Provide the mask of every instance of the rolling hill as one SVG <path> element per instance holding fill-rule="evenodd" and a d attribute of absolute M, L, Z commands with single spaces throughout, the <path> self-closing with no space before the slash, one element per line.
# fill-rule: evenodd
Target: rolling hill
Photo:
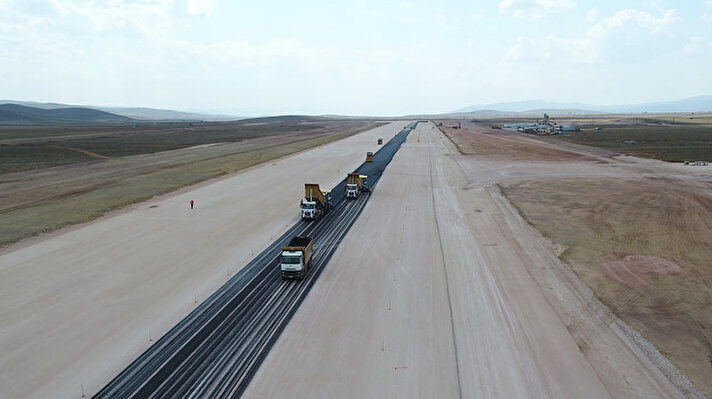
<path fill-rule="evenodd" d="M 17 104 L 0 104 L 0 123 L 79 123 L 102 122 L 127 122 L 132 120 L 132 118 L 94 109 L 77 107 L 57 108 L 51 109 L 31 107 Z"/>

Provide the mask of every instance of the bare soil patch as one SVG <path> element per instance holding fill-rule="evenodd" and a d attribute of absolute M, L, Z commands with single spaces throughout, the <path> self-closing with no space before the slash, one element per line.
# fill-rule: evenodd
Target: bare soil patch
<path fill-rule="evenodd" d="M 712 288 L 712 198 L 702 182 L 675 180 L 660 177 L 652 179 L 625 180 L 621 179 L 581 179 L 537 180 L 503 185 L 503 191 L 527 220 L 563 250 L 560 256 L 605 305 L 652 343 L 707 395 L 712 395 Z"/>
<path fill-rule="evenodd" d="M 84 150 L 79 148 L 71 147 L 57 145 L 55 146 L 49 146 L 52 148 L 56 148 L 69 150 L 78 152 L 95 158 L 102 159 L 107 159 L 108 157 L 88 150 Z"/>
<path fill-rule="evenodd" d="M 517 134 L 491 128 L 482 124 L 470 122 L 461 122 L 461 128 L 457 129 L 452 128 L 457 123 L 449 122 L 444 122 L 439 127 L 453 142 L 461 153 L 468 155 L 475 155 L 488 158 L 520 160 L 561 161 L 598 161 L 601 160 L 589 154 L 562 148 L 553 144 L 533 139 L 523 134 Z"/>
<path fill-rule="evenodd" d="M 606 275 L 611 278 L 632 288 L 636 288 L 642 290 L 648 286 L 648 275 L 659 275 L 676 274 L 682 271 L 680 266 L 673 262 L 653 256 L 637 255 L 629 255 L 619 260 L 604 262 L 601 265 Z"/>

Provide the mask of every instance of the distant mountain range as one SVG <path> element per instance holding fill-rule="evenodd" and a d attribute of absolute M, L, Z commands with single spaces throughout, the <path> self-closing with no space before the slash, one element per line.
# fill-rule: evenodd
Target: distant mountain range
<path fill-rule="evenodd" d="M 0 105 L 7 104 L 12 104 L 19 105 L 47 110 L 70 109 L 84 109 L 97 110 L 137 120 L 160 121 L 216 121 L 235 120 L 242 119 L 241 117 L 220 115 L 213 115 L 151 108 L 143 107 L 113 107 L 95 106 L 73 105 L 54 103 L 46 103 L 27 101 L 5 100 L 0 100 Z"/>
<path fill-rule="evenodd" d="M 114 107 L 80 106 L 55 103 L 45 103 L 25 101 L 0 100 L 0 123 L 74 123 L 107 122 L 113 123 L 135 121 L 220 121 L 245 119 L 237 116 L 212 115 L 141 107 Z M 557 115 L 612 113 L 646 113 L 689 112 L 712 112 L 712 95 L 686 98 L 678 101 L 601 106 L 579 103 L 564 103 L 535 100 L 512 102 L 504 102 L 482 105 L 475 105 L 459 109 L 450 113 L 428 116 L 433 117 L 484 117 L 540 115 L 546 113 Z"/>
<path fill-rule="evenodd" d="M 128 117 L 94 109 L 72 107 L 49 109 L 38 108 L 15 104 L 0 104 L 0 123 L 76 123 L 99 122 L 111 122 L 111 123 L 132 121 L 132 119 Z"/>
<path fill-rule="evenodd" d="M 512 102 L 505 102 L 490 104 L 470 106 L 453 111 L 453 114 L 472 114 L 476 116 L 505 116 L 515 114 L 540 114 L 544 112 L 555 114 L 584 114 L 607 113 L 645 113 L 688 112 L 712 112 L 712 95 L 706 95 L 683 99 L 678 101 L 644 103 L 640 104 L 631 104 L 600 106 L 580 103 L 563 103 L 535 100 Z"/>

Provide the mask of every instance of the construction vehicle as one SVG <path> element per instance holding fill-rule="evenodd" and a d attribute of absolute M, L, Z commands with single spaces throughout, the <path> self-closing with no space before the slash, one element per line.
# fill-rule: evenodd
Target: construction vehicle
<path fill-rule="evenodd" d="M 346 197 L 347 199 L 351 198 L 356 199 L 360 192 L 370 191 L 366 184 L 367 176 L 356 173 L 349 173 L 347 177 L 346 188 Z"/>
<path fill-rule="evenodd" d="M 373 152 L 367 152 L 366 157 L 365 163 L 366 162 L 372 162 L 373 160 Z"/>
<path fill-rule="evenodd" d="M 280 266 L 282 279 L 293 278 L 297 278 L 302 279 L 309 270 L 312 264 L 312 255 L 314 247 L 314 240 L 310 237 L 295 236 L 290 241 L 288 245 L 282 248 Z"/>
<path fill-rule="evenodd" d="M 379 138 L 377 142 L 378 145 L 382 145 L 383 143 L 383 139 L 381 138 Z"/>
<path fill-rule="evenodd" d="M 305 195 L 300 204 L 300 208 L 301 218 L 304 220 L 316 220 L 328 212 L 332 207 L 330 192 L 329 190 L 321 190 L 318 184 L 306 183 L 305 186 Z"/>

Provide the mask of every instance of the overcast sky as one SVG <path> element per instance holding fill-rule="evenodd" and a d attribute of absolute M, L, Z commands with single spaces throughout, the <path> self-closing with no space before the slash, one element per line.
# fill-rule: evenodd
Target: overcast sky
<path fill-rule="evenodd" d="M 393 115 L 446 112 L 473 104 L 535 99 L 600 105 L 671 100 L 712 93 L 712 0 L 684 1 L 585 1 L 581 0 L 413 1 L 131 0 L 0 0 L 0 99 L 120 106 L 144 106 L 240 115 L 303 114 Z"/>

